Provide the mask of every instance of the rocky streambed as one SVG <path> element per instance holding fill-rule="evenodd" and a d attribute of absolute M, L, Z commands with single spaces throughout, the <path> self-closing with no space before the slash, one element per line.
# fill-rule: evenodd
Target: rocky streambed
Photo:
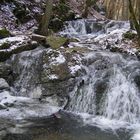
<path fill-rule="evenodd" d="M 29 49 L 11 54 L 6 59 L 6 60 L 0 63 L 0 105 L 1 139 L 11 140 L 12 139 L 17 140 L 28 139 L 26 140 L 45 139 L 71 139 L 78 140 L 76 139 L 91 140 L 89 139 L 102 140 L 110 139 L 119 140 L 127 140 L 131 138 L 136 129 L 138 130 L 140 121 L 139 116 L 140 112 L 139 95 L 140 67 L 138 58 L 139 54 L 137 49 L 132 45 L 136 45 L 131 40 L 124 38 L 124 34 L 129 30 L 129 23 L 125 22 L 106 21 L 86 20 L 79 20 L 68 22 L 66 28 L 58 34 L 69 38 L 69 42 L 60 46 L 59 48 L 56 48 L 35 44 L 35 48 Z M 2 42 L 12 40 L 13 46 L 8 49 L 15 50 L 20 46 L 25 47 L 21 45 L 23 44 L 27 45 L 28 41 L 24 38 L 16 39 L 12 37 L 0 41 Z M 7 48 L 5 48 L 0 50 L 0 52 L 8 52 Z"/>

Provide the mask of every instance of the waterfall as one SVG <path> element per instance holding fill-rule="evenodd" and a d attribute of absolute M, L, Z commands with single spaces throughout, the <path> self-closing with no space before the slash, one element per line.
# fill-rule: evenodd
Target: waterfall
<path fill-rule="evenodd" d="M 76 86 L 74 91 L 71 94 L 71 101 L 69 106 L 69 110 L 82 113 L 87 113 L 98 116 L 102 116 L 110 120 L 117 120 L 131 123 L 135 124 L 140 122 L 140 96 L 138 88 L 134 80 L 137 76 L 136 75 L 130 76 L 132 72 L 131 66 L 132 67 L 134 63 L 138 63 L 137 59 L 136 61 L 132 60 L 131 63 L 126 60 L 119 54 L 112 54 L 110 53 L 105 56 L 105 52 L 100 52 L 100 55 L 102 55 L 102 59 L 98 56 L 100 60 L 98 60 L 91 65 L 89 69 L 88 74 L 83 78 L 85 82 Z M 136 68 L 138 69 L 133 69 L 133 72 L 138 70 L 139 69 L 140 71 L 140 67 Z M 127 71 L 127 74 L 123 67 L 127 67 L 128 73 Z M 107 56 L 109 62 L 106 62 Z M 120 59 L 116 60 L 117 56 Z M 106 64 L 106 67 L 102 67 L 105 66 Z"/>
<path fill-rule="evenodd" d="M 140 123 L 140 99 L 139 86 L 140 86 L 136 80 L 140 73 L 140 67 L 139 62 L 136 57 L 127 56 L 117 53 L 112 53 L 105 50 L 98 50 L 92 52 L 89 59 L 87 55 L 86 58 L 93 62 L 88 65 L 86 69 L 87 73 L 79 83 L 75 86 L 74 90 L 70 93 L 71 99 L 69 105 L 68 110 L 79 113 L 86 113 L 91 114 L 94 118 L 101 117 L 110 120 L 115 120 L 128 123 L 135 124 Z M 118 38 L 121 39 L 122 33 L 116 32 L 113 30 L 120 30 L 126 32 L 129 28 L 128 22 L 109 22 L 107 21 L 97 22 L 89 20 L 80 20 L 78 21 L 74 21 L 68 22 L 68 25 L 63 32 L 60 33 L 63 35 L 67 35 L 70 37 L 74 36 L 78 38 L 82 41 L 84 35 L 84 39 L 88 40 L 90 38 L 91 44 L 87 46 L 92 48 L 95 44 L 94 43 L 96 37 L 99 38 L 102 36 L 109 34 L 110 35 L 114 33 L 117 34 Z M 82 45 L 86 47 L 86 43 Z"/>
<path fill-rule="evenodd" d="M 104 116 L 109 119 L 114 119 L 122 121 L 125 121 L 133 123 L 139 123 L 140 121 L 140 105 L 139 100 L 140 102 L 139 93 L 139 92 L 137 88 L 134 83 L 131 82 L 131 79 L 127 79 L 123 72 L 116 68 L 114 68 L 118 70 L 114 70 L 114 75 L 110 78 L 108 91 L 106 96 L 105 101 L 104 107 L 101 108 L 103 109 L 102 112 L 103 116 Z"/>

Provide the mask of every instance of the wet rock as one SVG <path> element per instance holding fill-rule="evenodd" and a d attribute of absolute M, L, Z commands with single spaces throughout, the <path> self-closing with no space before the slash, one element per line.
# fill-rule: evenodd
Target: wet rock
<path fill-rule="evenodd" d="M 7 83 L 5 79 L 1 78 L 0 79 L 0 90 L 7 89 L 9 89 L 10 88 L 8 83 Z"/>
<path fill-rule="evenodd" d="M 106 90 L 107 88 L 107 82 L 105 81 L 97 81 L 95 84 L 95 91 L 96 93 L 99 98 L 97 100 L 99 99 L 100 100 L 103 94 Z M 99 102 L 98 101 L 98 103 L 99 103 Z M 99 95 L 99 96 L 98 96 L 98 95 Z M 100 96 L 100 95 L 101 95 L 101 96 Z"/>
<path fill-rule="evenodd" d="M 0 110 L 7 109 L 7 107 L 3 104 L 0 103 Z"/>
<path fill-rule="evenodd" d="M 99 80 L 95 83 L 94 87 L 96 95 L 96 109 L 97 115 L 99 115 L 98 112 L 99 114 L 98 110 L 99 111 L 102 100 L 105 95 L 106 90 L 107 92 L 108 85 L 108 81 L 104 79 L 103 80 Z"/>
<path fill-rule="evenodd" d="M 0 64 L 0 78 L 4 78 L 4 79 L 8 80 L 11 73 L 12 73 L 12 69 L 10 65 L 2 62 Z"/>
<path fill-rule="evenodd" d="M 14 105 L 14 103 L 5 102 L 4 105 L 7 107 L 13 107 Z"/>
<path fill-rule="evenodd" d="M 95 32 L 95 33 L 98 32 L 96 33 L 104 31 L 103 30 L 103 23 L 98 22 L 100 23 L 96 22 L 94 23 L 93 21 L 93 23 L 89 21 L 91 20 L 88 21 L 87 19 L 86 26 L 86 30 L 88 34 Z"/>
<path fill-rule="evenodd" d="M 134 81 L 140 91 L 140 75 L 137 75 L 137 73 L 134 77 Z"/>
<path fill-rule="evenodd" d="M 1 46 L 5 46 L 5 44 L 8 44 L 8 50 L 7 48 L 0 50 L 0 62 L 2 62 L 8 59 L 12 54 L 16 54 L 21 52 L 24 51 L 35 49 L 38 45 L 38 43 L 34 41 L 32 41 L 29 37 L 21 35 L 13 37 L 11 37 L 2 39 L 1 41 L 0 39 L 0 44 Z"/>

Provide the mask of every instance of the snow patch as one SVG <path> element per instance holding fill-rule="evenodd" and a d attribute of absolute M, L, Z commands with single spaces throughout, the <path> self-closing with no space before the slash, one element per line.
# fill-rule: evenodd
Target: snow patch
<path fill-rule="evenodd" d="M 0 40 L 0 46 L 4 44 L 4 43 L 8 43 L 9 44 L 9 48 L 7 49 L 0 50 L 1 52 L 6 51 L 10 51 L 15 49 L 19 47 L 20 47 L 20 45 L 28 43 L 27 42 L 28 39 L 29 41 L 28 37 L 21 35 L 20 36 L 12 37 L 8 37 Z"/>
<path fill-rule="evenodd" d="M 60 54 L 56 57 L 54 57 L 50 60 L 52 60 L 52 64 L 51 62 L 52 65 L 61 64 L 65 62 L 66 61 L 63 55 L 59 53 Z"/>
<path fill-rule="evenodd" d="M 2 45 L 4 43 L 9 42 L 7 43 L 14 42 L 19 42 L 23 43 L 26 38 L 25 36 L 19 36 L 15 37 L 11 37 L 5 38 L 0 40 L 0 45 Z"/>
<path fill-rule="evenodd" d="M 58 77 L 56 74 L 52 74 L 47 77 L 51 80 L 55 80 L 59 78 Z"/>
<path fill-rule="evenodd" d="M 75 74 L 77 71 L 81 69 L 81 66 L 77 65 L 69 67 L 71 74 Z"/>
<path fill-rule="evenodd" d="M 47 51 L 47 52 L 49 56 L 49 61 L 50 65 L 57 65 L 65 63 L 66 60 L 64 56 L 61 52 L 50 49 Z"/>

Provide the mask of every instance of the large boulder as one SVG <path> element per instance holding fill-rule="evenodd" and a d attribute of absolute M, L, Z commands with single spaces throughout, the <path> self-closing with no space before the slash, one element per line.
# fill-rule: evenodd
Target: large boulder
<path fill-rule="evenodd" d="M 32 41 L 29 36 L 26 36 L 20 35 L 18 36 L 12 37 L 8 37 L 0 40 L 0 62 L 2 62 L 8 59 L 11 55 L 19 53 L 23 51 L 34 49 L 38 46 L 38 43 L 36 41 Z"/>
<path fill-rule="evenodd" d="M 68 99 L 68 95 L 70 91 L 72 91 L 76 82 L 78 77 L 84 73 L 82 66 L 80 53 L 78 54 L 74 52 L 69 52 L 69 48 L 66 52 L 65 48 L 61 48 L 58 50 L 48 48 L 48 49 L 40 47 L 33 50 L 20 53 L 13 56 L 11 60 L 12 70 L 13 70 L 14 78 L 13 86 L 16 92 L 21 96 L 25 96 L 33 98 L 38 98 L 42 97 L 45 98 L 49 98 L 49 101 L 52 101 L 56 106 L 56 102 L 60 107 L 64 105 Z"/>

